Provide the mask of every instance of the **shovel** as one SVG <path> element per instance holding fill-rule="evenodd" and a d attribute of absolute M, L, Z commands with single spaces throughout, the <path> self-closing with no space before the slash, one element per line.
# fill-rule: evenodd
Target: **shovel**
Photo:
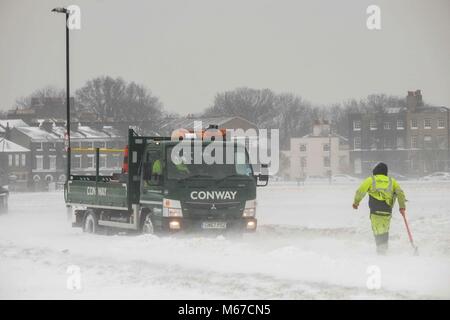
<path fill-rule="evenodd" d="M 418 248 L 414 243 L 412 235 L 406 218 L 406 213 L 401 215 L 404 217 L 403 218 L 405 224 L 409 239 L 410 243 L 414 250 L 414 255 L 417 256 L 419 255 Z"/>

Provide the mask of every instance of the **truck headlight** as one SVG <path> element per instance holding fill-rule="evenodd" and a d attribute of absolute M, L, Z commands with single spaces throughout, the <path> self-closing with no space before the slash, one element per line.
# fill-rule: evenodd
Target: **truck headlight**
<path fill-rule="evenodd" d="M 166 217 L 183 217 L 182 213 L 181 204 L 179 200 L 165 199 L 163 199 L 163 216 Z"/>
<path fill-rule="evenodd" d="M 256 213 L 256 200 L 247 200 L 245 206 L 243 213 L 243 217 L 255 217 Z"/>

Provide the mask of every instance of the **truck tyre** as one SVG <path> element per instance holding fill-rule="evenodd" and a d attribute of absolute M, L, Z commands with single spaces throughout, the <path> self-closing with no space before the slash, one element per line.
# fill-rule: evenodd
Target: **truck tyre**
<path fill-rule="evenodd" d="M 89 233 L 98 233 L 99 229 L 97 216 L 92 212 L 89 212 L 86 216 L 84 220 L 83 229 L 84 232 Z"/>
<path fill-rule="evenodd" d="M 145 234 L 154 234 L 154 229 L 153 224 L 151 220 L 150 214 L 147 214 L 145 217 L 145 218 L 142 225 L 142 233 Z"/>

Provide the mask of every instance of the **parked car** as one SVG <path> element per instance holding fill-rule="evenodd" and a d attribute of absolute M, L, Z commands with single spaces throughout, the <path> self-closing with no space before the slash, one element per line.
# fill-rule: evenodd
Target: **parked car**
<path fill-rule="evenodd" d="M 394 172 L 389 172 L 388 175 L 392 177 L 398 181 L 401 181 L 408 180 L 408 177 L 405 176 L 401 174 Z"/>
<path fill-rule="evenodd" d="M 317 175 L 311 175 L 307 177 L 306 180 L 307 183 L 323 183 L 328 181 L 330 180 L 326 177 Z"/>
<path fill-rule="evenodd" d="M 358 182 L 359 180 L 359 179 L 346 174 L 336 174 L 332 176 L 332 182 L 342 183 L 351 182 Z"/>
<path fill-rule="evenodd" d="M 450 181 L 450 173 L 448 172 L 435 172 L 431 174 L 423 177 L 422 176 L 421 180 L 428 181 Z"/>

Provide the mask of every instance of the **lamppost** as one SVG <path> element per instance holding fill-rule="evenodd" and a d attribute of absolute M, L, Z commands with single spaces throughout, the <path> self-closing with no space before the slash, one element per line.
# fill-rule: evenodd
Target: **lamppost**
<path fill-rule="evenodd" d="M 66 150 L 67 148 L 67 162 L 66 181 L 69 181 L 71 169 L 71 158 L 70 135 L 70 88 L 69 65 L 69 32 L 68 21 L 70 14 L 70 9 L 58 7 L 51 10 L 51 12 L 60 13 L 65 14 L 66 36 L 66 116 L 67 122 L 66 126 L 67 130 L 65 138 L 67 142 Z"/>
<path fill-rule="evenodd" d="M 447 157 L 448 155 L 447 162 L 447 171 L 450 171 L 450 108 L 446 107 L 442 107 L 440 108 L 446 110 L 447 116 L 447 132 L 448 130 L 447 139 L 447 150 L 448 152 Z"/>
<path fill-rule="evenodd" d="M 328 124 L 329 126 L 329 133 L 328 131 L 329 139 L 329 164 L 330 168 L 328 173 L 329 177 L 329 184 L 333 183 L 332 182 L 332 128 L 331 121 L 330 119 Z"/>

